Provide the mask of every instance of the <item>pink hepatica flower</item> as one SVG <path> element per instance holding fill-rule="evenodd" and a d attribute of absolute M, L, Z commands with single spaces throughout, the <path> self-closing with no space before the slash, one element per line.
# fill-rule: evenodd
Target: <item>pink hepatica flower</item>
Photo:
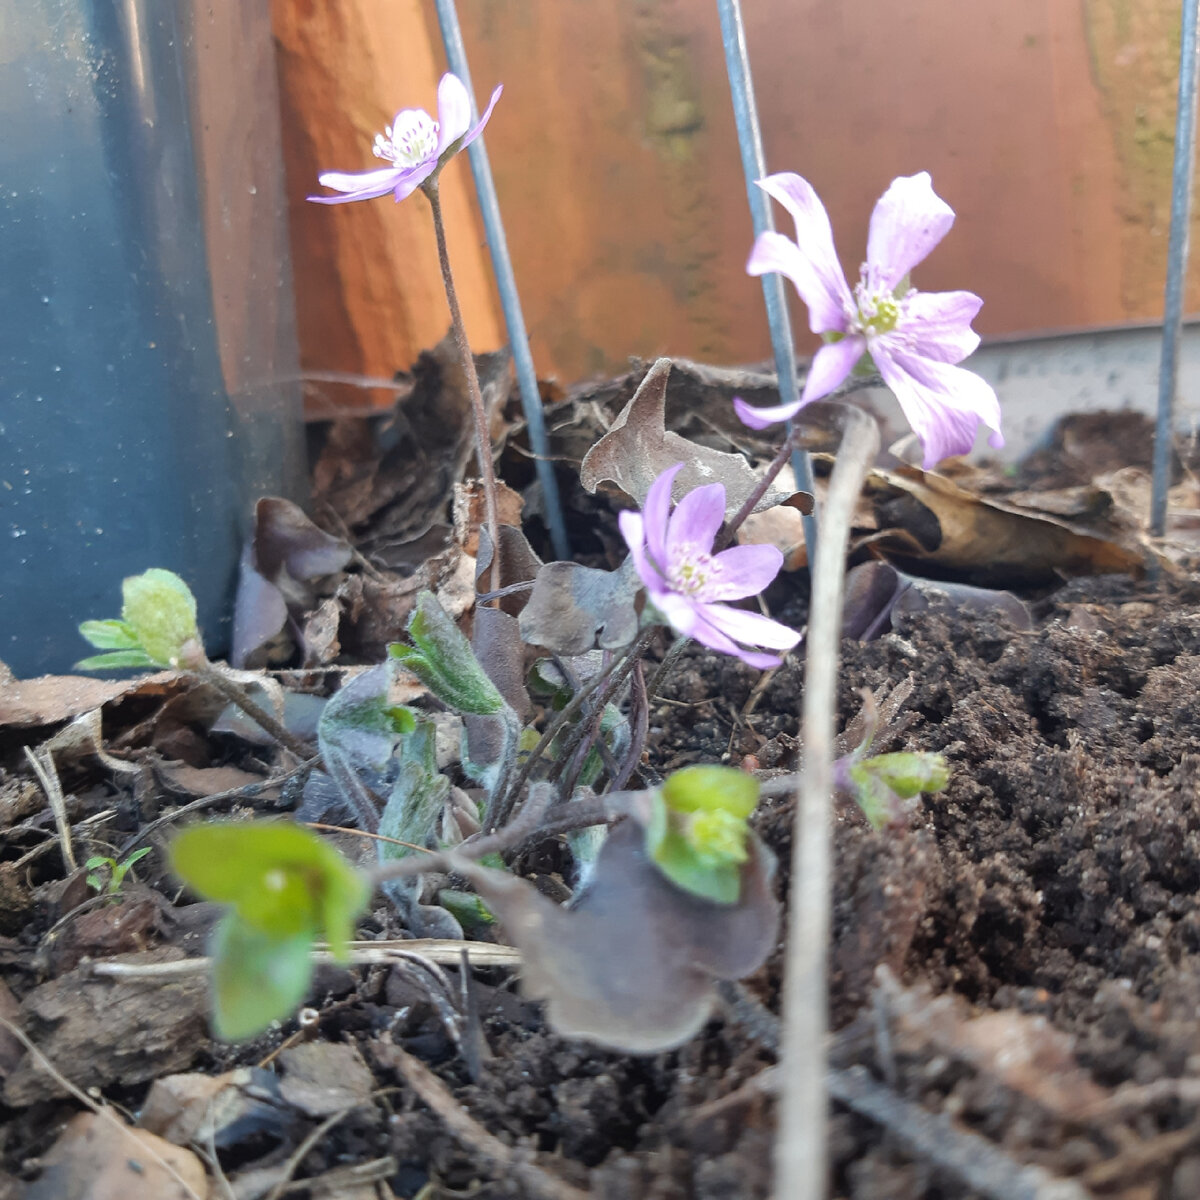
<path fill-rule="evenodd" d="M 677 464 L 660 474 L 648 491 L 642 513 L 622 512 L 619 525 L 655 611 L 678 632 L 718 651 L 738 657 L 756 668 L 780 666 L 780 657 L 743 646 L 788 650 L 797 644 L 800 634 L 760 614 L 731 607 L 722 602 L 758 595 L 778 574 L 784 558 L 775 546 L 741 545 L 713 554 L 713 543 L 725 516 L 725 490 L 722 484 L 703 485 L 687 493 L 671 513 L 672 483 L 683 464 Z"/>
<path fill-rule="evenodd" d="M 494 90 L 486 111 L 473 127 L 470 123 L 470 100 L 465 85 L 456 75 L 447 72 L 439 82 L 437 121 L 422 109 L 405 109 L 397 113 L 393 124 L 375 138 L 374 155 L 393 164 L 387 168 L 359 173 L 326 172 L 319 176 L 320 184 L 343 194 L 335 196 L 309 196 L 309 200 L 319 203 L 334 204 L 377 198 L 391 192 L 397 202 L 403 200 L 439 170 L 447 159 L 474 141 L 485 126 L 503 89 L 501 85 Z"/>
<path fill-rule="evenodd" d="M 934 191 L 928 172 L 896 178 L 876 204 L 870 223 L 866 262 L 852 293 L 837 258 L 828 214 L 810 183 L 795 174 L 780 173 L 758 181 L 759 186 L 791 212 L 796 224 L 796 243 L 776 232 L 763 232 L 756 240 L 746 270 L 754 276 L 776 271 L 790 278 L 809 310 L 811 330 L 829 337 L 816 355 L 799 402 L 758 410 L 735 398 L 737 413 L 745 424 L 758 429 L 793 416 L 803 405 L 827 395 L 844 381 L 864 354 L 869 355 L 923 444 L 926 469 L 949 455 L 970 451 L 980 422 L 992 430 L 990 445 L 1001 447 L 999 402 L 992 388 L 977 375 L 956 365 L 974 351 L 980 339 L 970 326 L 983 301 L 970 292 L 922 293 L 909 287 L 907 277 L 951 228 L 956 214 Z"/>

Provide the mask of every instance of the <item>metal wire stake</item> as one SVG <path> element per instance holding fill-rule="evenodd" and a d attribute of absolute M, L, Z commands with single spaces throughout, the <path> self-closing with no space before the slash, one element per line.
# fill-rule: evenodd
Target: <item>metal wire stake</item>
<path fill-rule="evenodd" d="M 755 236 L 774 228 L 769 199 L 755 183 L 767 174 L 742 17 L 740 0 L 717 0 L 723 43 L 744 175 Z M 772 273 L 761 276 L 781 403 L 790 404 L 797 400 L 796 359 L 782 276 Z M 811 463 L 807 451 L 797 448 L 792 455 L 792 465 L 797 487 L 810 493 L 814 491 Z M 815 561 L 817 541 L 817 519 L 815 512 L 802 518 L 809 570 Z"/>
<path fill-rule="evenodd" d="M 1199 0 L 1184 0 L 1182 8 L 1182 27 L 1167 272 L 1154 453 L 1151 511 L 1151 535 L 1161 537 L 1165 532 L 1171 446 L 1189 245 L 1189 231 L 1195 156 L 1197 80 L 1197 21 Z"/>
<path fill-rule="evenodd" d="M 522 405 L 543 497 L 546 519 L 555 555 L 560 559 L 570 558 L 570 550 L 560 497 L 549 450 L 541 399 L 518 292 L 484 139 L 480 137 L 469 146 L 468 153 L 477 191 L 485 232 L 509 338 Z M 435 6 L 450 70 L 466 84 L 475 117 L 474 92 L 454 0 L 435 0 Z"/>

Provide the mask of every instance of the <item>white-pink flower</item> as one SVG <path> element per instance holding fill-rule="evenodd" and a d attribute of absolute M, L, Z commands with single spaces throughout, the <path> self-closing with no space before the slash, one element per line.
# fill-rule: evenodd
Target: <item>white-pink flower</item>
<path fill-rule="evenodd" d="M 390 167 L 364 172 L 325 172 L 318 176 L 320 184 L 342 194 L 331 196 L 308 196 L 309 201 L 325 204 L 337 204 L 376 198 L 392 193 L 397 202 L 404 199 L 439 171 L 446 161 L 476 139 L 483 130 L 502 91 L 502 85 L 495 88 L 485 113 L 471 126 L 471 103 L 465 84 L 455 75 L 447 72 L 439 83 L 437 98 L 437 120 L 422 109 L 407 109 L 397 112 L 392 125 L 376 136 L 373 151 L 375 156 L 390 163 Z"/>
<path fill-rule="evenodd" d="M 908 286 L 908 274 L 948 232 L 956 218 L 953 211 L 933 190 L 928 172 L 895 179 L 877 203 L 871 218 L 866 260 L 852 292 L 836 255 L 829 216 L 812 186 L 798 175 L 781 172 L 757 183 L 792 214 L 796 227 L 796 242 L 777 232 L 765 232 L 756 239 L 746 270 L 754 276 L 776 271 L 790 278 L 809 310 L 811 330 L 827 336 L 827 344 L 816 353 L 801 398 L 794 404 L 757 409 L 736 398 L 734 404 L 743 423 L 758 429 L 792 417 L 805 404 L 829 395 L 867 354 L 893 393 L 923 445 L 926 469 L 949 455 L 969 452 L 981 422 L 992 431 L 988 444 L 1002 447 L 999 403 L 993 388 L 977 375 L 956 365 L 975 350 L 980 339 L 970 326 L 983 301 L 970 292 L 922 293 Z"/>

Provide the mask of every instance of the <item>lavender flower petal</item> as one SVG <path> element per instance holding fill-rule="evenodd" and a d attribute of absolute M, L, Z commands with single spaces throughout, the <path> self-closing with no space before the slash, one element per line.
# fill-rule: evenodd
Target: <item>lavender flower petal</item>
<path fill-rule="evenodd" d="M 667 535 L 671 505 L 671 497 L 674 480 L 684 464 L 680 463 L 664 470 L 649 488 L 643 508 L 646 546 L 657 567 L 664 570 L 668 562 Z"/>
<path fill-rule="evenodd" d="M 667 525 L 664 565 L 673 564 L 694 553 L 710 549 L 725 517 L 725 487 L 720 484 L 710 484 L 694 488 L 681 499 L 670 518 Z"/>
<path fill-rule="evenodd" d="M 982 305 L 982 300 L 970 292 L 958 291 L 942 293 L 913 293 L 905 301 L 908 319 L 913 323 L 909 340 L 914 350 L 924 357 L 947 363 L 958 363 L 975 351 L 980 341 L 979 336 L 969 327 Z"/>
<path fill-rule="evenodd" d="M 786 272 L 810 310 L 810 325 L 814 332 L 845 331 L 848 314 L 853 311 L 852 297 L 836 252 L 828 214 L 813 188 L 806 180 L 792 173 L 780 173 L 758 181 L 758 185 L 787 209 L 794 219 L 800 256 L 791 260 L 797 273 Z M 763 273 L 748 267 L 750 274 Z"/>
<path fill-rule="evenodd" d="M 440 80 L 437 95 L 437 107 L 439 131 L 435 158 L 439 158 L 443 152 L 466 133 L 470 125 L 470 98 L 464 82 L 452 73 L 445 73 Z"/>
<path fill-rule="evenodd" d="M 748 544 L 731 547 L 714 556 L 710 578 L 702 596 L 705 602 L 736 600 L 760 594 L 777 576 L 783 565 L 783 554 L 776 546 L 763 544 Z"/>
<path fill-rule="evenodd" d="M 955 217 L 953 210 L 934 193 L 929 172 L 921 172 L 913 176 L 896 178 L 878 202 L 871 217 L 867 251 L 867 261 L 873 283 L 888 290 L 894 289 L 912 269 L 923 260 L 952 227 Z"/>
<path fill-rule="evenodd" d="M 860 336 L 849 336 L 837 342 L 830 343 L 820 348 L 813 359 L 801 398 L 801 403 L 806 403 L 825 397 L 847 378 L 858 361 L 867 350 L 867 340 Z"/>

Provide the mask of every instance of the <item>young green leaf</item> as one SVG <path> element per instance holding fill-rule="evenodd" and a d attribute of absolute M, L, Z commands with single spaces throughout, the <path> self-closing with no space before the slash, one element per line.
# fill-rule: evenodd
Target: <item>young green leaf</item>
<path fill-rule="evenodd" d="M 111 670 L 133 668 L 153 667 L 159 665 L 142 650 L 118 650 L 85 658 L 74 665 L 76 670 Z"/>
<path fill-rule="evenodd" d="M 312 930 L 303 930 L 283 939 L 254 928 L 232 911 L 215 928 L 211 946 L 213 965 L 213 1024 L 217 1036 L 228 1041 L 241 1040 L 261 1033 L 274 1021 L 286 1018 L 304 1000 L 312 975 L 311 953 L 313 937 Z"/>
<path fill-rule="evenodd" d="M 199 643 L 200 637 L 196 622 L 196 602 L 186 583 L 174 572 L 152 567 L 142 574 L 125 579 L 122 586 L 123 598 L 122 619 L 134 633 L 140 646 L 155 663 L 166 666 L 175 665 L 184 654 L 185 643 Z"/>
<path fill-rule="evenodd" d="M 479 663 L 468 641 L 431 592 L 425 591 L 419 594 L 406 630 L 414 645 L 392 644 L 387 648 L 391 657 L 398 660 L 447 705 L 461 713 L 484 716 L 500 714 L 506 703 Z"/>
<path fill-rule="evenodd" d="M 278 941 L 305 933 L 310 937 L 324 935 L 335 955 L 343 957 L 356 919 L 368 900 L 367 882 L 332 846 L 306 828 L 279 819 L 248 822 L 217 822 L 193 826 L 177 835 L 171 847 L 171 862 L 176 873 L 204 897 L 231 905 L 241 921 Z"/>
<path fill-rule="evenodd" d="M 95 648 L 103 650 L 116 650 L 137 649 L 139 645 L 137 636 L 126 622 L 116 619 L 84 621 L 79 627 L 79 632 Z"/>

